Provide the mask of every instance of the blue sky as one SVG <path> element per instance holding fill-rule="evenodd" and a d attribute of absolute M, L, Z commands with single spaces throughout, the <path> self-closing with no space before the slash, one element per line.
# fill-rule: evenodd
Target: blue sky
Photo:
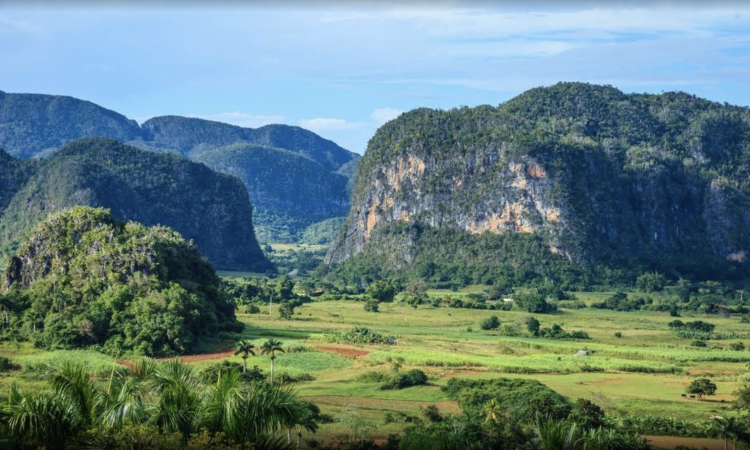
<path fill-rule="evenodd" d="M 562 81 L 583 81 L 613 85 L 627 92 L 685 91 L 719 101 L 750 106 L 750 8 L 733 2 L 709 8 L 679 7 L 668 4 L 655 9 L 632 6 L 607 7 L 595 2 L 561 9 L 538 4 L 526 10 L 521 5 L 493 7 L 488 3 L 457 3 L 438 7 L 422 5 L 403 7 L 362 3 L 349 7 L 330 3 L 313 10 L 289 3 L 284 8 L 256 7 L 237 8 L 228 4 L 212 9 L 164 4 L 154 9 L 123 5 L 88 9 L 81 5 L 54 9 L 51 4 L 37 3 L 30 7 L 0 2 L 0 90 L 68 95 L 92 101 L 140 121 L 156 115 L 173 114 L 194 116 L 254 127 L 269 123 L 287 123 L 306 127 L 360 154 L 377 127 L 400 112 L 418 107 L 448 108 L 463 105 L 498 104 L 530 88 Z"/>

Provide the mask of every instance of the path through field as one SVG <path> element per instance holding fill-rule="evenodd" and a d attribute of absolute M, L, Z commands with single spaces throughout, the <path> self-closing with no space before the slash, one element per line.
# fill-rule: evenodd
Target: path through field
<path fill-rule="evenodd" d="M 713 439 L 699 438 L 671 437 L 673 436 L 646 436 L 652 446 L 656 448 L 665 449 L 672 449 L 679 446 L 684 446 L 697 449 L 701 449 L 705 448 L 709 450 L 724 450 L 724 445 L 723 441 Z"/>

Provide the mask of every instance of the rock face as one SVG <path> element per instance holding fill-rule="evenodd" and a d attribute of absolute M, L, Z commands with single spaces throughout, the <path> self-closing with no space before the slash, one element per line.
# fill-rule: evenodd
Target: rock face
<path fill-rule="evenodd" d="M 200 251 L 218 268 L 261 271 L 270 267 L 255 238 L 252 217 L 252 209 L 246 189 L 238 179 L 214 172 L 205 166 L 173 154 L 161 154 L 140 150 L 105 138 L 82 139 L 68 145 L 50 157 L 36 162 L 30 174 L 22 173 L 16 180 L 17 190 L 4 208 L 0 210 L 0 241 L 5 257 L 14 252 L 25 235 L 38 223 L 52 213 L 77 205 L 109 208 L 117 220 L 141 222 L 146 225 L 166 225 L 178 231 L 186 238 L 193 240 Z M 15 160 L 15 165 L 27 162 Z"/>
<path fill-rule="evenodd" d="M 495 235 L 532 235 L 544 241 L 547 255 L 580 266 L 599 266 L 614 270 L 661 270 L 673 275 L 711 276 L 720 271 L 744 270 L 750 243 L 750 110 L 717 104 L 685 94 L 627 95 L 613 88 L 575 83 L 562 83 L 551 87 L 531 90 L 496 108 L 487 106 L 446 111 L 422 109 L 409 112 L 378 129 L 360 165 L 347 222 L 324 260 L 330 266 L 373 256 L 373 245 L 395 251 L 388 263 L 400 268 L 419 258 L 419 242 L 405 234 L 379 232 L 401 223 L 451 230 L 472 236 L 488 233 Z"/>

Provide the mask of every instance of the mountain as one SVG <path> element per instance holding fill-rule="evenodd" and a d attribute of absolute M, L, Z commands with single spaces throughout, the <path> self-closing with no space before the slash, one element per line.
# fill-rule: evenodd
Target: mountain
<path fill-rule="evenodd" d="M 117 220 L 141 222 L 146 225 L 160 224 L 174 228 L 187 239 L 191 239 L 213 264 L 220 268 L 262 271 L 270 267 L 259 247 L 254 234 L 251 206 L 245 186 L 236 178 L 214 172 L 202 164 L 192 162 L 178 155 L 143 151 L 106 138 L 88 138 L 70 143 L 49 157 L 34 162 L 35 166 L 23 183 L 20 178 L 16 184 L 20 186 L 0 214 L 0 242 L 7 258 L 33 227 L 52 213 L 77 205 L 109 208 Z M 27 161 L 11 161 L 15 164 L 22 164 Z"/>
<path fill-rule="evenodd" d="M 93 103 L 65 96 L 57 96 L 37 94 L 11 94 L 0 91 L 0 148 L 4 148 L 10 154 L 18 158 L 27 158 L 45 153 L 61 147 L 71 141 L 87 137 L 104 136 L 121 141 L 137 140 L 141 134 L 141 130 L 137 123 L 115 112 L 101 107 Z"/>
<path fill-rule="evenodd" d="M 172 150 L 187 156 L 208 149 L 243 143 L 254 144 L 285 149 L 305 156 L 317 162 L 330 171 L 334 171 L 357 156 L 336 144 L 302 128 L 285 125 L 268 125 L 257 129 L 247 128 L 202 119 L 173 116 L 162 116 L 150 119 L 142 124 L 144 144 Z"/>
<path fill-rule="evenodd" d="M 497 107 L 485 106 L 447 110 L 418 109 L 405 114 L 379 128 L 359 166 L 348 219 L 325 259 L 331 270 L 354 279 L 367 272 L 376 276 L 423 277 L 436 283 L 501 282 L 521 283 L 544 280 L 580 286 L 602 283 L 628 282 L 644 271 L 660 271 L 671 277 L 722 279 L 747 276 L 750 238 L 750 111 L 746 108 L 715 103 L 682 93 L 624 94 L 614 87 L 562 82 L 552 87 L 533 89 Z"/>
<path fill-rule="evenodd" d="M 98 345 L 111 352 L 132 351 L 148 355 L 171 355 L 183 353 L 193 348 L 201 338 L 213 337 L 221 331 L 235 331 L 242 326 L 237 324 L 233 307 L 219 293 L 219 278 L 212 267 L 193 245 L 171 229 L 159 226 L 150 228 L 138 223 L 123 223 L 115 220 L 107 210 L 84 207 L 74 207 L 51 215 L 37 225 L 12 258 L 3 275 L 0 291 L 7 292 L 5 307 L 17 338 L 28 339 L 37 346 L 47 348 L 67 348 Z"/>
<path fill-rule="evenodd" d="M 195 118 L 172 116 L 155 117 L 140 125 L 119 114 L 88 102 L 68 97 L 33 94 L 8 94 L 0 92 L 0 146 L 17 158 L 28 158 L 48 155 L 68 143 L 81 138 L 98 136 L 110 138 L 152 152 L 171 152 L 194 158 L 210 150 L 218 150 L 205 158 L 220 171 L 227 167 L 237 173 L 249 170 L 249 175 L 239 178 L 252 181 L 245 186 L 260 200 L 256 224 L 263 241 L 298 241 L 310 225 L 328 219 L 345 215 L 359 156 L 312 132 L 298 127 L 285 125 L 268 125 L 255 129 Z M 236 153 L 217 149 L 241 144 L 277 149 L 253 160 L 268 167 L 248 168 L 247 163 L 237 172 Z M 301 182 L 290 182 L 292 175 L 305 175 Z M 234 159 L 220 162 L 222 154 Z M 270 182 L 267 187 L 258 182 Z M 347 181 L 342 184 L 342 175 Z"/>
<path fill-rule="evenodd" d="M 235 144 L 235 145 L 207 150 L 192 155 L 194 161 L 203 163 L 215 171 L 235 176 L 243 182 L 248 190 L 251 201 L 255 208 L 255 221 L 259 224 L 256 228 L 259 238 L 266 241 L 286 235 L 290 237 L 314 223 L 322 221 L 328 218 L 346 215 L 348 208 L 348 198 L 346 194 L 347 177 L 331 172 L 321 164 L 306 156 L 283 149 L 251 144 Z M 276 228 L 270 230 L 267 224 L 278 223 Z"/>

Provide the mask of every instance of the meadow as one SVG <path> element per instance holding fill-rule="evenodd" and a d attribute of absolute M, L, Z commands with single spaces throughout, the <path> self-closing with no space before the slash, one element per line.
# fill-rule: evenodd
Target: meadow
<path fill-rule="evenodd" d="M 711 340 L 708 348 L 690 347 L 691 340 L 677 337 L 667 325 L 675 319 L 665 312 L 620 312 L 590 308 L 562 309 L 555 314 L 534 314 L 544 328 L 557 323 L 567 331 L 586 331 L 591 340 L 563 340 L 530 337 L 523 326 L 529 312 L 462 309 L 421 305 L 416 309 L 402 303 L 381 303 L 379 313 L 366 312 L 360 301 L 319 301 L 298 306 L 291 321 L 267 313 L 238 315 L 246 327 L 242 335 L 257 345 L 269 337 L 281 340 L 289 351 L 276 359 L 276 373 L 303 380 L 294 384 L 299 395 L 318 404 L 324 412 L 334 417 L 346 408 L 356 408 L 358 414 L 373 425 L 371 437 L 382 439 L 406 426 L 405 422 L 386 423 L 385 415 L 416 415 L 434 403 L 442 412 L 459 413 L 459 407 L 441 388 L 450 378 L 486 379 L 500 377 L 536 379 L 570 400 L 588 398 L 615 416 L 665 416 L 688 420 L 704 419 L 731 411 L 732 394 L 741 375 L 747 372 L 750 352 L 729 350 L 730 341 Z M 5 392 L 12 381 L 43 389 L 36 366 L 69 358 L 86 361 L 89 366 L 103 373 L 122 361 L 88 350 L 44 352 L 24 344 L 3 344 L 0 355 L 8 357 L 24 368 L 0 376 L 0 387 Z M 363 381 L 362 375 L 371 371 L 391 373 L 396 365 L 402 371 L 420 367 L 429 377 L 428 385 L 396 390 L 383 390 L 377 382 Z M 360 326 L 396 339 L 396 345 L 356 345 L 332 342 L 324 337 L 329 333 L 346 331 Z M 679 318 L 684 321 L 703 320 L 715 324 L 718 331 L 747 337 L 750 327 L 737 317 L 702 316 L 698 314 Z M 697 377 L 709 377 L 718 387 L 717 394 L 701 401 L 682 396 L 688 384 Z M 211 355 L 185 357 L 183 361 L 204 368 L 221 360 L 242 361 L 229 348 Z M 335 422 L 323 425 L 317 434 L 304 437 L 322 440 L 345 436 L 346 428 Z M 257 366 L 266 373 L 271 369 L 269 357 L 261 355 L 249 358 L 248 367 Z M 480 330 L 480 320 L 496 315 L 501 322 L 500 330 Z M 430 291 L 430 296 L 464 295 L 476 289 L 469 288 L 460 292 Z M 587 304 L 607 294 L 575 293 Z M 515 337 L 507 335 L 509 329 L 524 331 Z M 575 356 L 579 350 L 586 350 L 589 356 Z"/>

